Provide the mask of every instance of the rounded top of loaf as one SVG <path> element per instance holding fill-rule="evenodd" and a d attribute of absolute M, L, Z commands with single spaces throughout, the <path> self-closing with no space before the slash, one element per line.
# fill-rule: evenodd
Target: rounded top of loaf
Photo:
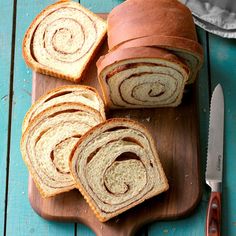
<path fill-rule="evenodd" d="M 197 37 L 195 27 L 192 16 L 191 11 L 184 5 L 176 0 L 146 0 L 144 5 L 143 1 L 137 0 L 128 0 L 113 9 L 108 16 L 108 44 L 110 49 L 111 49 L 127 41 L 137 38 L 145 37 L 153 35 L 170 36 L 180 37 L 185 38 L 192 40 L 197 41 Z"/>

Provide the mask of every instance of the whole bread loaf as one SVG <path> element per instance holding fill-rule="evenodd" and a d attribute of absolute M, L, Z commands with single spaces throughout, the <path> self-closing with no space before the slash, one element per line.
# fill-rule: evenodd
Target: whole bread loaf
<path fill-rule="evenodd" d="M 76 186 L 80 191 L 100 221 L 104 222 L 141 203 L 150 198 L 167 190 L 168 188 L 168 183 L 163 170 L 152 138 L 147 129 L 140 124 L 134 121 L 126 119 L 117 118 L 108 120 L 96 126 L 86 133 L 78 142 L 72 152 L 70 159 L 70 169 L 76 181 Z"/>

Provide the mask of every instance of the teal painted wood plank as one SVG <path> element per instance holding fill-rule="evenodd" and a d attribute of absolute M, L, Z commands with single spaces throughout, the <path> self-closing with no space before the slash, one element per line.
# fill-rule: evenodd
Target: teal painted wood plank
<path fill-rule="evenodd" d="M 222 226 L 223 236 L 231 236 L 236 235 L 236 190 L 235 186 L 236 174 L 236 131 L 236 107 L 235 103 L 236 99 L 236 40 L 228 39 L 224 39 L 213 35 L 209 35 L 210 61 L 210 66 L 212 90 L 213 90 L 217 83 L 221 83 L 224 92 L 225 102 L 225 128 L 224 151 L 224 168 L 223 191 L 223 219 Z"/>
<path fill-rule="evenodd" d="M 90 229 L 84 225 L 82 224 L 77 224 L 77 236 L 95 236 L 95 233 Z M 143 228 L 138 231 L 140 232 L 137 232 L 136 236 L 145 236 L 146 234 L 146 227 Z M 104 236 L 106 236 L 105 234 Z"/>
<path fill-rule="evenodd" d="M 200 158 L 201 166 L 202 180 L 204 181 L 205 176 L 206 162 L 207 151 L 208 133 L 209 110 L 209 81 L 210 79 L 208 73 L 209 69 L 208 67 L 208 63 L 207 50 L 208 52 L 207 43 L 207 36 L 206 32 L 198 27 L 197 29 L 199 42 L 200 42 L 203 47 L 204 53 L 204 62 L 199 74 L 198 81 L 197 79 L 198 97 L 198 101 L 199 121 L 199 125 L 200 147 Z"/>
<path fill-rule="evenodd" d="M 5 208 L 5 196 L 6 184 L 7 154 L 8 132 L 9 101 L 10 78 L 11 56 L 12 30 L 13 1 L 1 1 L 0 4 L 1 13 L 0 22 L 0 76 L 1 74 L 0 81 L 0 115 L 1 119 L 0 124 L 0 154 L 1 152 L 0 159 L 0 219 L 0 225 L 3 227 L 0 227 L 0 235 L 3 235 L 4 228 Z"/>
<path fill-rule="evenodd" d="M 14 95 L 13 99 L 12 122 L 10 159 L 9 183 L 7 217 L 7 235 L 22 236 L 28 235 L 45 236 L 47 235 L 68 236 L 74 235 L 74 224 L 48 222 L 37 215 L 32 209 L 28 200 L 28 171 L 22 160 L 19 147 L 21 135 L 21 126 L 23 118 L 31 103 L 31 79 L 32 77 L 31 70 L 27 68 L 22 58 L 22 47 L 21 47 L 23 36 L 27 28 L 35 16 L 48 4 L 55 2 L 54 0 L 40 1 L 17 0 L 17 7 L 16 32 L 15 55 L 14 80 Z"/>
<path fill-rule="evenodd" d="M 123 2 L 123 0 L 108 0 L 110 1 L 104 0 L 80 0 L 80 3 L 87 8 L 96 13 L 107 13 L 111 11 L 115 6 Z"/>
<path fill-rule="evenodd" d="M 205 231 L 205 219 L 208 196 L 209 194 L 203 181 L 203 192 L 202 199 L 199 205 L 192 215 L 183 219 L 175 221 L 159 222 L 151 224 L 148 231 L 148 236 L 160 236 L 165 235 L 172 236 L 199 236 L 204 235 Z M 208 79 L 209 81 L 208 74 L 207 47 L 207 40 L 206 33 L 198 27 L 198 35 L 200 43 L 203 45 L 204 53 L 204 63 L 199 75 L 197 83 L 198 99 L 199 122 L 200 142 L 200 157 L 201 165 L 202 181 L 204 178 L 205 168 L 207 148 L 208 127 L 209 111 L 209 106 Z"/>
<path fill-rule="evenodd" d="M 194 213 L 190 216 L 186 217 L 186 218 L 173 221 L 163 221 L 153 224 L 149 227 L 148 234 L 148 236 L 201 236 L 205 235 L 204 232 L 204 219 L 206 214 L 205 210 L 206 206 L 206 202 L 202 201 Z"/>
<path fill-rule="evenodd" d="M 77 224 L 77 236 L 95 236 L 95 234 L 91 229 L 86 226 L 82 224 Z"/>

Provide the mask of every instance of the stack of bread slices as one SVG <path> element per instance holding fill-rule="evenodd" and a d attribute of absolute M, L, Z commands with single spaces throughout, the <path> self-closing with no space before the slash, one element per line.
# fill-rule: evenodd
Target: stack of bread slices
<path fill-rule="evenodd" d="M 23 122 L 21 148 L 23 158 L 40 193 L 44 197 L 51 197 L 57 194 L 69 191 L 75 188 L 79 189 L 82 194 L 95 213 L 99 220 L 103 222 L 156 195 L 168 189 L 168 183 L 161 165 L 154 142 L 148 130 L 142 125 L 132 120 L 119 118 L 106 120 L 103 102 L 96 90 L 87 86 L 73 85 L 60 87 L 49 92 L 34 103 L 27 113 Z"/>
<path fill-rule="evenodd" d="M 78 140 L 91 128 L 105 121 L 104 103 L 94 88 L 83 86 L 71 86 L 62 86 L 47 93 L 34 103 L 27 113 L 23 122 L 22 130 L 23 132 L 21 143 L 21 149 L 23 158 L 42 196 L 47 197 L 53 196 L 59 193 L 68 191 L 74 188 L 76 183 L 70 173 L 69 164 L 70 154 Z"/>

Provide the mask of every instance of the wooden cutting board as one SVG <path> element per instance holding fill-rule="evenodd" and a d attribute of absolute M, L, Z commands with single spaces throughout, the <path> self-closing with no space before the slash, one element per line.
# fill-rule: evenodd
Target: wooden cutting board
<path fill-rule="evenodd" d="M 29 200 L 34 210 L 45 219 L 61 221 L 80 222 L 85 224 L 89 227 L 98 235 L 128 236 L 133 234 L 144 224 L 158 220 L 172 219 L 183 217 L 191 213 L 200 199 L 201 193 L 200 184 L 198 130 L 198 116 L 197 112 L 195 86 L 188 88 L 184 95 L 183 103 L 178 107 L 174 108 L 143 109 L 127 110 L 112 110 L 107 113 L 107 118 L 116 117 L 124 117 L 134 119 L 144 124 L 151 132 L 156 142 L 161 161 L 169 182 L 170 188 L 167 192 L 153 198 L 109 221 L 105 223 L 101 223 L 98 221 L 78 190 L 74 190 L 48 199 L 42 199 L 32 179 L 29 177 Z M 39 97 L 47 91 L 58 86 L 73 83 L 33 72 L 32 102 L 36 101 Z M 101 95 L 101 90 L 97 81 L 96 68 L 95 64 L 99 56 L 107 52 L 107 46 L 105 42 L 98 54 L 91 64 L 85 77 L 81 84 L 89 85 L 95 87 Z"/>

